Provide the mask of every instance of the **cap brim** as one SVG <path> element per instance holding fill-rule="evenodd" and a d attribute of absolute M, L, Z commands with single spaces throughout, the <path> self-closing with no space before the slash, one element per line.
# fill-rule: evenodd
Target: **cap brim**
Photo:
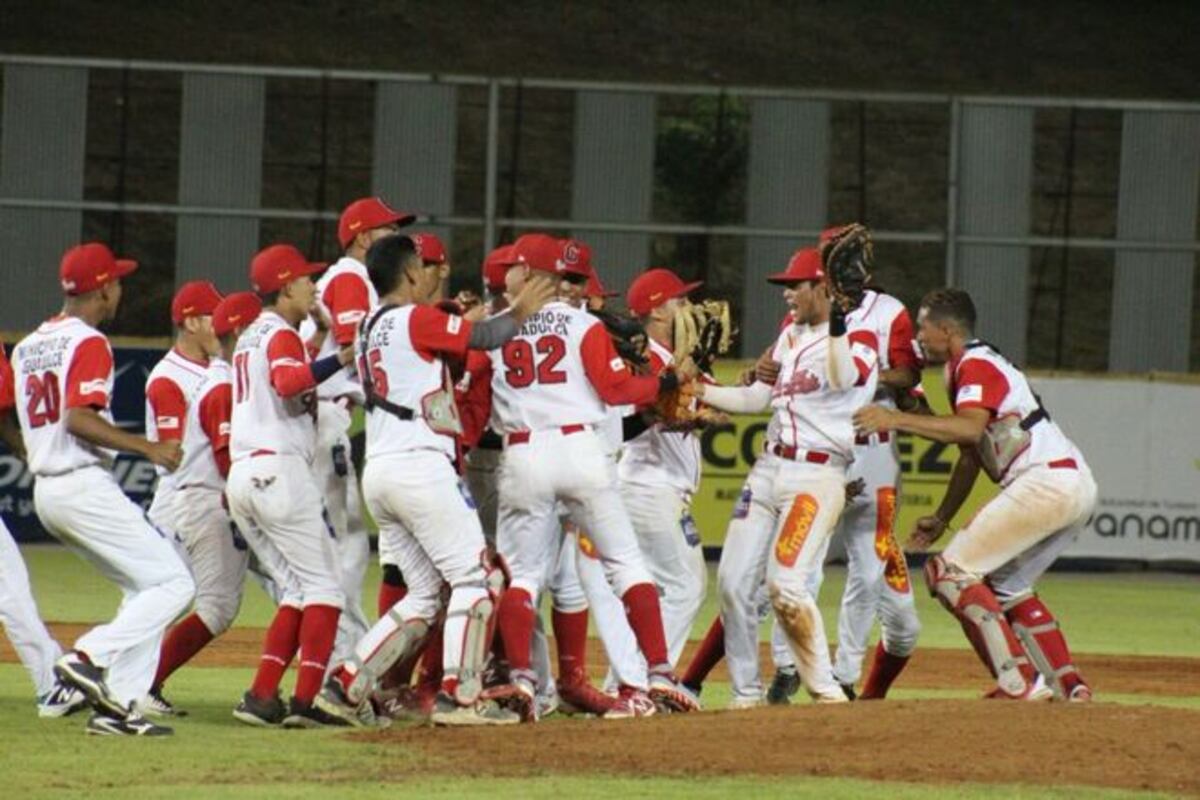
<path fill-rule="evenodd" d="M 126 276 L 132 273 L 138 269 L 138 262 L 128 259 L 116 259 L 116 269 L 113 277 L 118 278 Z"/>
<path fill-rule="evenodd" d="M 695 281 L 686 284 L 676 292 L 671 294 L 669 298 L 679 298 L 684 297 L 700 287 L 703 286 L 704 281 Z"/>
<path fill-rule="evenodd" d="M 327 269 L 329 265 L 323 262 L 309 262 L 304 269 L 297 274 L 296 277 L 305 276 L 309 276 L 320 273 Z"/>

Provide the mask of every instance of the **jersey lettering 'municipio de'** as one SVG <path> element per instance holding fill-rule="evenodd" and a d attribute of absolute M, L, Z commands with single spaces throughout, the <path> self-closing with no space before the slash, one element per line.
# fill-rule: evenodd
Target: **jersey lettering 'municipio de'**
<path fill-rule="evenodd" d="M 71 408 L 88 407 L 96 409 L 108 422 L 112 421 L 109 405 L 113 387 L 113 358 L 110 346 L 104 335 L 77 317 L 59 316 L 47 321 L 14 348 L 15 400 L 30 469 L 36 475 L 53 475 L 109 462 L 115 454 L 92 445 L 71 434 L 67 428 L 67 413 Z"/>
<path fill-rule="evenodd" d="M 159 476 L 154 504 L 165 503 L 177 488 L 201 486 L 219 490 L 224 486 L 223 476 L 228 467 L 228 443 L 230 426 L 231 398 L 230 370 L 227 364 L 218 358 L 207 364 L 197 363 L 173 349 L 157 364 L 148 377 L 146 391 L 146 435 L 152 441 L 178 440 L 182 445 L 183 459 L 179 468 L 173 473 L 157 467 Z"/>
<path fill-rule="evenodd" d="M 308 354 L 297 331 L 273 310 L 267 310 L 239 337 L 232 361 L 234 399 L 231 420 L 230 452 L 233 462 L 258 454 L 298 455 L 311 462 L 315 451 L 316 435 L 316 394 Z"/>

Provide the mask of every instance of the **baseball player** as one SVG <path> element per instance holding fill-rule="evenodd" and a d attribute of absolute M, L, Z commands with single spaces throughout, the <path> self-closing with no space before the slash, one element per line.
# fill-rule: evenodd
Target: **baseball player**
<path fill-rule="evenodd" d="M 318 386 L 318 438 L 313 464 L 319 489 L 324 498 L 331 523 L 338 535 L 337 544 L 346 597 L 335 647 L 334 661 L 347 657 L 352 647 L 370 627 L 361 605 L 363 583 L 370 555 L 370 546 L 361 506 L 358 477 L 352 460 L 348 433 L 354 408 L 363 403 L 362 390 L 352 364 L 338 371 Z M 379 301 L 366 273 L 365 254 L 373 243 L 417 219 L 413 214 L 395 210 L 379 197 L 365 197 L 348 204 L 339 218 L 338 239 L 344 254 L 317 280 L 316 312 L 302 323 L 299 334 L 309 343 L 319 342 L 315 359 L 327 358 L 352 345 L 359 323 Z M 317 319 L 329 330 L 318 331 Z"/>
<path fill-rule="evenodd" d="M 29 577 L 17 544 L 0 518 L 0 622 L 19 659 L 28 672 L 36 690 L 38 715 L 43 718 L 61 717 L 79 711 L 87 702 L 81 692 L 57 679 L 54 674 L 54 662 L 63 655 L 60 645 L 49 633 L 41 619 L 30 586 Z M 10 364 L 0 346 L 0 438 L 14 456 L 25 460 L 26 454 L 15 412 L 14 375 Z"/>
<path fill-rule="evenodd" d="M 240 335 L 233 356 L 233 402 L 230 441 L 231 464 L 226 491 L 231 515 L 280 591 L 278 610 L 266 634 L 262 656 L 253 684 L 233 712 L 236 719 L 255 726 L 316 727 L 342 724 L 312 703 L 322 685 L 345 598 L 335 532 L 329 525 L 312 469 L 317 442 L 317 386 L 340 371 L 353 358 L 350 347 L 312 362 L 296 327 L 310 314 L 317 295 L 311 276 L 325 267 L 309 262 L 293 245 L 275 244 L 259 252 L 252 260 L 249 278 L 265 307 L 256 321 Z M 294 693 L 286 711 L 278 692 L 283 673 L 298 650 L 300 662 Z"/>
<path fill-rule="evenodd" d="M 833 677 L 823 623 L 811 589 L 813 574 L 821 569 L 831 536 L 845 502 L 846 469 L 853 458 L 854 433 L 850 420 L 852 412 L 874 394 L 878 378 L 875 334 L 864 329 L 848 330 L 846 317 L 853 304 L 828 287 L 822 258 L 814 248 L 797 252 L 785 272 L 769 276 L 769 282 L 784 286 L 784 298 L 792 308 L 794 324 L 781 333 L 770 358 L 783 366 L 773 387 L 759 381 L 748 387 L 719 387 L 697 383 L 697 395 L 708 405 L 737 414 L 773 409 L 765 446 L 774 459 L 760 459 L 748 480 L 728 532 L 718 574 L 735 703 L 754 703 L 761 695 L 757 658 L 757 594 L 765 572 L 771 604 L 787 635 L 805 688 L 817 702 L 845 702 L 847 698 Z M 845 256 L 861 260 L 861 250 L 846 250 Z"/>
<path fill-rule="evenodd" d="M 520 334 L 501 350 L 492 352 L 491 389 L 494 427 L 504 438 L 500 485 L 498 545 L 511 570 L 512 582 L 500 602 L 499 626 L 512 670 L 507 696 L 526 722 L 535 720 L 536 681 L 529 659 L 537 598 L 561 541 L 556 504 L 561 498 L 598 548 L 611 584 L 623 599 L 629 621 L 650 667 L 650 694 L 658 701 L 679 711 L 694 710 L 696 704 L 680 689 L 669 664 L 657 593 L 637 547 L 636 538 L 619 498 L 615 478 L 594 427 L 605 419 L 608 405 L 649 404 L 662 392 L 680 385 L 673 371 L 658 377 L 633 375 L 618 356 L 602 323 L 587 312 L 563 302 L 551 303 L 524 323 Z M 588 272 L 564 261 L 562 244 L 548 235 L 525 235 L 513 245 L 517 265 L 505 274 L 509 292 L 514 294 L 533 272 L 574 273 L 584 282 Z"/>
<path fill-rule="evenodd" d="M 1002 488 L 945 547 L 926 562 L 925 573 L 930 592 L 959 620 L 973 648 L 998 683 L 987 697 L 1003 699 L 1041 699 L 1046 693 L 1034 685 L 1039 671 L 1058 699 L 1089 702 L 1093 693 L 1074 664 L 1055 617 L 1034 591 L 1034 583 L 1087 524 L 1096 504 L 1097 486 L 1081 453 L 1048 414 L 1023 373 L 994 348 L 973 335 L 977 312 L 969 295 L 960 289 L 940 289 L 927 294 L 919 307 L 917 339 L 929 363 L 944 364 L 953 413 L 949 415 L 917 415 L 873 404 L 856 412 L 854 419 L 859 432 L 905 431 L 936 441 L 956 444 L 962 449 L 944 498 L 935 514 L 918 520 L 909 545 L 924 550 L 937 540 L 960 508 L 981 470 Z"/>
<path fill-rule="evenodd" d="M 521 324 L 554 294 L 550 281 L 531 282 L 514 299 L 508 313 L 474 324 L 427 304 L 434 298 L 449 266 L 424 261 L 413 238 L 398 235 L 377 242 L 368 253 L 369 274 L 385 303 L 364 321 L 356 350 L 368 408 L 367 449 L 364 488 L 368 505 L 406 580 L 409 592 L 357 643 L 353 657 L 335 671 L 318 703 L 348 724 L 361 724 L 377 679 L 390 665 L 418 650 L 442 611 L 442 585 L 451 587 L 445 613 L 442 687 L 433 706 L 432 720 L 438 724 L 467 725 L 515 722 L 518 718 L 492 705 L 478 706 L 483 661 L 493 629 L 491 625 L 499 573 L 491 569 L 479 519 L 468 491 L 456 472 L 460 426 L 445 355 L 464 357 L 468 348 L 490 351 L 515 337 Z"/>
<path fill-rule="evenodd" d="M 150 373 L 147 385 L 147 433 L 153 440 L 180 440 L 186 457 L 176 473 L 161 475 L 149 513 L 154 523 L 179 535 L 185 545 L 197 587 L 194 611 L 170 629 L 164 641 L 158 669 L 144 708 L 151 713 L 169 717 L 184 714 L 163 696 L 163 685 L 174 672 L 232 625 L 240 606 L 249 557 L 245 541 L 233 533 L 223 496 L 230 465 L 229 444 L 232 403 L 232 374 L 229 364 L 238 335 L 261 313 L 261 301 L 251 292 L 235 293 L 223 299 L 207 281 L 184 284 L 174 298 L 171 311 L 177 330 L 175 346 Z"/>
<path fill-rule="evenodd" d="M 54 664 L 57 677 L 84 693 L 96 711 L 87 724 L 88 733 L 107 735 L 169 735 L 172 729 L 149 722 L 135 708 L 150 689 L 165 629 L 191 602 L 196 587 L 174 544 L 149 523 L 142 510 L 124 495 L 110 470 L 114 450 L 135 453 L 170 471 L 180 467 L 181 449 L 177 441 L 153 442 L 115 427 L 109 409 L 114 377 L 112 352 L 105 336 L 95 327 L 114 318 L 122 295 L 121 279 L 136 270 L 136 261 L 118 260 L 104 244 L 88 243 L 68 249 L 60 263 L 60 282 L 66 298 L 62 313 L 48 320 L 16 346 L 13 355 L 20 424 L 34 483 L 35 508 L 44 528 L 119 585 L 125 597 L 113 620 L 86 633 Z"/>

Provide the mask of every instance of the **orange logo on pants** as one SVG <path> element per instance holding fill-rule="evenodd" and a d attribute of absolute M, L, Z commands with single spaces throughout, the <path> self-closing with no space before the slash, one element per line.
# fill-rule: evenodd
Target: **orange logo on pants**
<path fill-rule="evenodd" d="M 881 562 L 887 560 L 893 543 L 893 528 L 896 506 L 896 497 L 895 488 L 885 486 L 878 489 L 876 493 L 876 507 L 877 511 L 875 537 L 874 543 L 876 555 Z"/>
<path fill-rule="evenodd" d="M 775 555 L 778 562 L 785 567 L 792 567 L 796 562 L 806 539 L 810 531 L 819 507 L 817 500 L 812 495 L 802 494 L 796 497 L 782 528 L 775 546 Z"/>
<path fill-rule="evenodd" d="M 890 546 L 884 573 L 885 581 L 889 587 L 899 594 L 907 594 L 910 590 L 909 575 L 905 556 L 902 550 L 894 538 L 889 536 Z"/>
<path fill-rule="evenodd" d="M 585 556 L 594 560 L 598 558 L 598 554 L 595 546 L 591 539 L 583 532 L 579 530 L 578 535 L 578 545 L 580 550 Z"/>

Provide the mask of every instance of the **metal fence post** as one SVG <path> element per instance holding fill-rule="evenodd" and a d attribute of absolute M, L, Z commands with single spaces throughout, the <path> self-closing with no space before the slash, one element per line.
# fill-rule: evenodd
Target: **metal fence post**
<path fill-rule="evenodd" d="M 496 216 L 498 180 L 498 166 L 500 86 L 497 80 L 490 80 L 488 88 L 488 103 L 485 188 L 485 198 L 484 251 L 485 255 L 495 247 L 496 237 Z"/>
<path fill-rule="evenodd" d="M 957 278 L 956 262 L 958 215 L 958 187 L 961 116 L 961 101 L 956 97 L 950 101 L 949 140 L 949 148 L 947 170 L 947 208 L 945 250 L 945 281 L 947 286 L 954 286 Z"/>

